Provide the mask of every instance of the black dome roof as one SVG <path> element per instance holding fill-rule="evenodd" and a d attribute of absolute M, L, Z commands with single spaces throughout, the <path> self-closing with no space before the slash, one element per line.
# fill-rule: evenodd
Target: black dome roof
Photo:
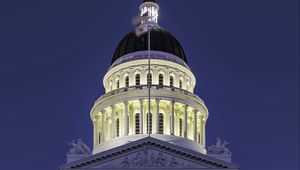
<path fill-rule="evenodd" d="M 151 29 L 151 50 L 154 51 L 160 51 L 173 54 L 174 55 L 178 57 L 187 63 L 187 60 L 184 51 L 182 47 L 178 41 L 174 36 L 163 29 L 159 27 L 155 27 L 154 29 Z M 133 52 L 142 51 L 147 51 L 148 49 L 148 42 L 147 33 L 144 34 L 138 37 L 135 32 L 136 31 L 131 31 L 133 32 L 128 33 L 119 44 L 116 49 L 112 60 L 112 64 L 118 59 L 125 55 Z"/>
<path fill-rule="evenodd" d="M 156 1 L 154 0 L 143 0 L 143 3 L 148 2 L 152 2 L 156 3 Z"/>

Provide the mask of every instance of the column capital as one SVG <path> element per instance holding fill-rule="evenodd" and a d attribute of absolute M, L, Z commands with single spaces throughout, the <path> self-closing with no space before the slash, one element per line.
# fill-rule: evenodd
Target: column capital
<path fill-rule="evenodd" d="M 140 104 L 143 104 L 144 99 L 140 98 L 139 100 Z"/>
<path fill-rule="evenodd" d="M 186 104 L 184 106 L 185 111 L 187 112 L 189 106 Z"/>
<path fill-rule="evenodd" d="M 202 121 L 204 121 L 204 117 L 206 117 L 202 114 L 200 114 L 200 119 L 201 117 Z"/>
<path fill-rule="evenodd" d="M 156 103 L 159 103 L 161 99 L 159 98 L 157 98 L 155 99 Z"/>
<path fill-rule="evenodd" d="M 112 110 L 113 112 L 116 108 L 116 106 L 115 105 L 111 105 L 110 107 Z"/>
<path fill-rule="evenodd" d="M 175 100 L 173 98 L 170 103 L 173 104 L 175 104 Z"/>
<path fill-rule="evenodd" d="M 128 101 L 123 101 L 123 103 L 126 107 L 128 105 Z"/>
<path fill-rule="evenodd" d="M 95 117 L 95 119 L 96 121 L 100 119 L 101 117 L 98 113 Z"/>

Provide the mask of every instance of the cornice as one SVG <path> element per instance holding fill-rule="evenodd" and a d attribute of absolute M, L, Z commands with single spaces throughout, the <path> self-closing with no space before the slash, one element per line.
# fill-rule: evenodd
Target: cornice
<path fill-rule="evenodd" d="M 135 152 L 140 151 L 146 148 L 153 148 L 158 149 L 172 155 L 207 167 L 213 169 L 238 169 L 237 165 L 220 160 L 188 149 L 184 148 L 150 137 L 147 137 L 121 146 L 96 154 L 84 159 L 66 164 L 60 167 L 60 169 L 86 169 L 95 165 L 101 164 L 103 162 L 111 161 L 111 160 L 122 157 Z"/>

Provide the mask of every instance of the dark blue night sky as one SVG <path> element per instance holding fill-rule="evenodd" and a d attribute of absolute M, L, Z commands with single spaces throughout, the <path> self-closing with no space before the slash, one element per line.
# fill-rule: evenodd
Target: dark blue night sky
<path fill-rule="evenodd" d="M 205 101 L 210 113 L 207 129 L 207 145 L 215 144 L 215 137 L 220 137 L 230 142 L 230 148 L 233 153 L 233 161 L 241 166 L 241 170 L 299 170 L 299 22 L 299 3 L 295 0 L 244 0 L 157 0 L 161 8 L 159 23 L 176 37 L 181 43 L 188 58 L 189 64 L 197 79 L 196 93 Z M 1 136 L 0 169 L 53 170 L 65 162 L 68 147 L 64 141 L 80 138 L 92 146 L 92 125 L 88 114 L 94 102 L 103 92 L 102 79 L 109 66 L 115 49 L 119 41 L 132 29 L 131 18 L 139 13 L 138 8 L 142 0 L 102 0 L 94 1 L 65 0 L 61 1 L 0 1 L 0 75 L 1 79 L 0 98 L 0 130 Z"/>

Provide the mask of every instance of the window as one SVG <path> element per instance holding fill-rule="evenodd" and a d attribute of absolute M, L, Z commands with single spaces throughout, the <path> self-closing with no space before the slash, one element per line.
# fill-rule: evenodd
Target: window
<path fill-rule="evenodd" d="M 174 85 L 174 80 L 173 76 L 170 76 L 170 86 L 173 87 Z"/>
<path fill-rule="evenodd" d="M 147 78 L 147 84 L 152 84 L 152 76 L 151 72 L 149 76 L 149 72 L 147 75 L 148 75 Z M 150 80 L 150 81 L 149 82 L 149 80 Z"/>
<path fill-rule="evenodd" d="M 136 86 L 140 85 L 140 74 L 137 74 L 135 77 L 135 81 L 136 83 L 135 82 Z"/>
<path fill-rule="evenodd" d="M 163 134 L 164 130 L 164 117 L 162 113 L 159 113 L 159 123 L 158 132 L 159 134 Z"/>
<path fill-rule="evenodd" d="M 159 74 L 159 85 L 163 85 L 164 81 L 163 78 L 164 80 L 163 74 Z"/>
<path fill-rule="evenodd" d="M 125 79 L 125 86 L 128 87 L 129 87 L 129 76 L 126 76 Z"/>
<path fill-rule="evenodd" d="M 119 137 L 120 135 L 120 128 L 119 130 L 120 126 L 120 122 L 119 117 L 116 121 L 116 136 Z"/>
<path fill-rule="evenodd" d="M 152 113 L 150 113 L 150 134 L 152 134 Z M 149 123 L 148 125 L 149 116 L 148 118 L 149 114 L 148 112 L 147 115 L 147 134 L 149 134 L 149 129 L 148 131 Z"/>
<path fill-rule="evenodd" d="M 182 88 L 182 80 L 179 80 L 179 88 Z"/>
<path fill-rule="evenodd" d="M 140 126 L 140 119 L 139 121 L 140 117 L 140 115 L 138 112 L 135 116 L 135 134 L 139 134 Z"/>
<path fill-rule="evenodd" d="M 98 138 L 98 142 L 100 145 L 101 141 L 101 135 L 99 131 Z"/>
<path fill-rule="evenodd" d="M 120 81 L 118 79 L 116 84 L 117 88 L 118 90 L 120 87 Z"/>
<path fill-rule="evenodd" d="M 182 118 L 180 118 L 179 123 L 179 136 L 181 136 L 182 138 L 183 134 L 183 128 L 182 130 L 183 126 L 183 122 Z"/>

